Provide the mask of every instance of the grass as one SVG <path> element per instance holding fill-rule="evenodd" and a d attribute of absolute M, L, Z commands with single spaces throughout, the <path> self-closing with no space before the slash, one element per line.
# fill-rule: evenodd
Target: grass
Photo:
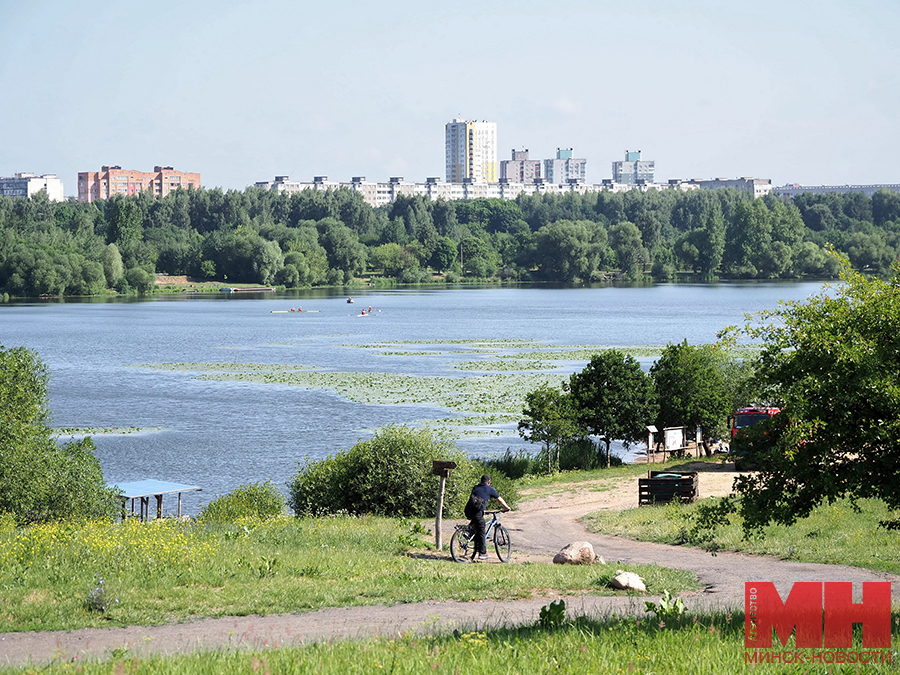
<path fill-rule="evenodd" d="M 686 461 L 715 463 L 721 460 L 718 456 L 688 459 L 671 459 L 664 462 L 649 464 L 625 464 L 607 469 L 596 469 L 588 471 L 567 471 L 549 475 L 529 476 L 518 482 L 523 501 L 559 494 L 566 494 L 571 492 L 574 486 L 586 483 L 600 483 L 600 485 L 593 485 L 591 489 L 611 489 L 613 486 L 604 486 L 603 483 L 615 482 L 625 478 L 646 477 L 648 469 L 663 471 L 683 466 Z"/>
<path fill-rule="evenodd" d="M 202 673 L 280 673 L 367 674 L 377 672 L 404 674 L 435 673 L 457 674 L 476 673 L 487 675 L 513 673 L 525 675 L 557 672 L 577 674 L 628 673 L 699 675 L 763 672 L 808 673 L 894 673 L 897 666 L 887 663 L 832 665 L 761 665 L 746 662 L 743 644 L 744 614 L 736 614 L 686 615 L 661 621 L 649 614 L 644 619 L 611 617 L 567 619 L 552 627 L 531 626 L 491 630 L 465 629 L 446 634 L 417 636 L 413 634 L 360 641 L 336 640 L 324 643 L 251 651 L 228 650 L 197 654 L 141 659 L 131 657 L 126 648 L 116 649 L 107 662 L 59 663 L 39 671 L 52 674 L 77 672 L 85 675 L 145 672 L 163 675 L 192 675 Z M 893 643 L 900 644 L 900 616 L 893 614 Z M 889 655 L 895 665 L 900 658 L 897 647 L 890 650 L 875 650 L 876 655 Z M 0 668 L 2 675 L 38 670 Z"/>
<path fill-rule="evenodd" d="M 461 565 L 451 562 L 448 551 L 435 553 L 409 522 L 382 518 L 335 517 L 312 519 L 282 517 L 264 521 L 246 521 L 233 525 L 209 525 L 165 519 L 148 522 L 52 524 L 16 529 L 7 525 L 0 530 L 0 632 L 68 629 L 91 626 L 160 624 L 192 617 L 282 613 L 330 607 L 446 600 L 514 599 L 556 594 L 619 594 L 607 587 L 610 566 L 572 566 L 537 563 Z M 697 587 L 691 574 L 654 566 L 619 566 L 642 575 L 650 592 L 679 592 Z"/>
<path fill-rule="evenodd" d="M 808 517 L 797 521 L 793 526 L 771 525 L 749 538 L 744 538 L 741 518 L 733 514 L 726 523 L 709 532 L 698 527 L 696 515 L 698 504 L 646 506 L 619 512 L 604 511 L 591 514 L 583 520 L 595 532 L 614 532 L 629 538 L 673 544 L 699 545 L 710 550 L 723 550 L 772 555 L 787 560 L 848 565 L 896 574 L 900 573 L 900 531 L 886 529 L 878 525 L 880 521 L 896 517 L 880 500 L 867 499 L 858 501 L 858 512 L 847 499 L 820 506 Z"/>

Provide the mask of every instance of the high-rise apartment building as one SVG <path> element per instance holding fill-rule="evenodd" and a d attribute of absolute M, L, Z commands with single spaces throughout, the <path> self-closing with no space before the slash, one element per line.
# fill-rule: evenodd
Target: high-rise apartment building
<path fill-rule="evenodd" d="M 547 182 L 555 184 L 565 184 L 571 181 L 585 181 L 586 171 L 586 159 L 582 158 L 574 158 L 574 152 L 572 148 L 563 149 L 557 148 L 556 158 L 544 160 L 544 177 Z"/>
<path fill-rule="evenodd" d="M 510 160 L 504 160 L 500 162 L 500 179 L 510 182 L 523 183 L 533 182 L 537 178 L 541 178 L 541 164 L 540 160 L 529 160 L 529 151 L 526 149 L 521 151 L 512 150 Z"/>
<path fill-rule="evenodd" d="M 107 199 L 116 195 L 130 195 L 145 191 L 151 191 L 154 195 L 162 197 L 175 189 L 192 187 L 196 189 L 200 188 L 200 173 L 189 173 L 174 170 L 171 166 L 155 166 L 153 172 L 144 172 L 132 170 L 124 170 L 119 166 L 103 166 L 100 172 L 78 172 L 78 201 L 92 202 L 98 199 Z"/>
<path fill-rule="evenodd" d="M 641 161 L 641 151 L 629 151 L 625 150 L 625 161 L 617 161 L 612 163 L 612 168 L 613 182 L 624 184 L 636 184 L 640 182 L 653 183 L 654 179 L 655 165 L 654 161 Z"/>
<path fill-rule="evenodd" d="M 455 119 L 445 125 L 446 182 L 455 183 L 468 182 L 483 183 L 496 183 L 498 175 L 497 148 L 497 127 L 496 123 Z"/>
<path fill-rule="evenodd" d="M 45 191 L 50 201 L 64 201 L 62 181 L 54 174 L 48 174 L 37 176 L 32 173 L 20 172 L 11 177 L 0 177 L 0 195 L 7 197 L 30 197 L 40 191 Z"/>

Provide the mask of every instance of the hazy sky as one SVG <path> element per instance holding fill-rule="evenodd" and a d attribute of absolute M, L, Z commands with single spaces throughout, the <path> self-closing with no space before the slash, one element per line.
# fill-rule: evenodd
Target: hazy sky
<path fill-rule="evenodd" d="M 204 187 L 239 188 L 283 174 L 302 181 L 323 174 L 333 180 L 444 177 L 444 124 L 455 117 L 497 122 L 500 160 L 514 149 L 529 148 L 532 158 L 552 158 L 557 147 L 574 147 L 576 157 L 587 157 L 588 182 L 611 178 L 610 164 L 629 148 L 656 162 L 656 178 L 770 177 L 775 185 L 900 182 L 900 4 L 897 0 L 725 1 L 720 0 L 508 1 L 437 4 L 415 0 L 305 2 L 206 0 L 168 3 L 0 0 L 0 176 L 22 171 L 59 174 L 68 196 L 76 193 L 76 173 L 114 164 L 147 172 L 159 164 L 201 173 Z"/>

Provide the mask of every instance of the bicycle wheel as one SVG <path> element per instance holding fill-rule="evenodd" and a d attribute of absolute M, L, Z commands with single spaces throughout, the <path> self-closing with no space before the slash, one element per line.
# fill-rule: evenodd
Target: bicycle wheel
<path fill-rule="evenodd" d="M 499 525 L 494 529 L 494 543 L 497 554 L 501 561 L 505 562 L 509 560 L 511 552 L 511 541 L 507 530 L 503 526 Z"/>
<path fill-rule="evenodd" d="M 452 559 L 456 562 L 467 562 L 471 550 L 473 545 L 473 535 L 466 529 L 457 529 L 452 536 L 450 543 L 450 551 Z"/>

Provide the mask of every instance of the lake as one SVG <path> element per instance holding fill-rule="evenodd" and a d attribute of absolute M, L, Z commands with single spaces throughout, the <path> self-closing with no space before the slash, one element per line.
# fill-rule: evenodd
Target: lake
<path fill-rule="evenodd" d="M 283 296 L 159 297 L 136 301 L 16 303 L 0 305 L 0 343 L 5 347 L 25 346 L 37 352 L 50 368 L 50 404 L 53 426 L 87 428 L 140 428 L 140 432 L 93 435 L 106 479 L 112 483 L 152 478 L 203 486 L 203 492 L 185 494 L 185 512 L 194 514 L 201 504 L 246 482 L 270 480 L 283 487 L 304 457 L 321 458 L 354 444 L 382 425 L 445 418 L 453 414 L 438 405 L 359 403 L 326 391 L 259 382 L 199 379 L 196 370 L 150 368 L 162 364 L 274 364 L 352 373 L 402 373 L 418 379 L 435 376 L 472 377 L 482 373 L 453 366 L 517 348 L 515 341 L 531 341 L 546 346 L 598 345 L 619 346 L 714 342 L 721 327 L 742 322 L 744 313 L 776 307 L 780 300 L 802 300 L 820 290 L 820 283 L 721 283 L 581 288 L 512 287 L 388 290 L 354 290 L 352 306 L 338 291 L 318 291 Z M 460 439 L 460 446 L 473 455 L 488 455 L 529 445 L 511 433 L 514 423 L 491 427 L 507 435 Z M 564 364 L 558 372 L 575 372 L 579 363 Z M 276 313 L 303 305 L 304 313 Z M 375 310 L 371 316 L 357 316 L 370 305 Z M 487 346 L 465 341 L 496 340 Z M 375 343 L 391 343 L 381 349 L 369 348 Z"/>

